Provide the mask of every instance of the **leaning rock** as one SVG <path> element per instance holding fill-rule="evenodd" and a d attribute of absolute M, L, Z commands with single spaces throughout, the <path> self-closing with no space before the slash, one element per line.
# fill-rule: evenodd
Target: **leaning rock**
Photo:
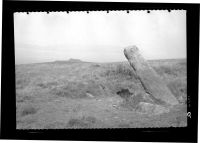
<path fill-rule="evenodd" d="M 178 104 L 178 101 L 173 94 L 169 90 L 164 82 L 154 70 L 142 56 L 139 52 L 138 48 L 135 46 L 131 46 L 126 48 L 125 47 L 124 52 L 125 56 L 128 60 L 135 73 L 137 77 L 140 81 L 144 89 L 150 96 L 155 102 L 157 104 L 158 104 L 165 105 L 163 104 L 170 105 L 174 105 Z"/>

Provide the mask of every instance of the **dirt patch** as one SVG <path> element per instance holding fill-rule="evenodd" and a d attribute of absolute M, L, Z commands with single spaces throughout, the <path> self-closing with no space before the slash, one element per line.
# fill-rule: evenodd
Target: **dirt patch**
<path fill-rule="evenodd" d="M 134 94 L 130 92 L 129 89 L 121 89 L 121 90 L 117 92 L 117 96 L 118 95 L 124 99 L 127 99 L 129 98 Z"/>

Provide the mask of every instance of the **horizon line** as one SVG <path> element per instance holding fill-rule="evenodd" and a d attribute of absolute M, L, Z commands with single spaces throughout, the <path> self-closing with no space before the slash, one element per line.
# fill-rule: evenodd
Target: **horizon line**
<path fill-rule="evenodd" d="M 100 63 L 98 64 L 107 63 L 114 63 L 125 62 L 129 62 L 126 60 L 122 61 L 118 61 L 104 62 L 98 62 L 84 61 L 84 60 L 69 58 L 71 59 L 65 60 L 57 60 L 42 62 L 34 62 L 26 63 L 16 64 L 15 62 L 15 65 L 21 65 L 36 64 L 42 64 L 47 63 L 62 62 L 70 62 L 70 60 L 79 60 L 80 63 Z M 167 59 L 146 59 L 146 61 L 151 61 L 166 60 L 185 60 L 188 58 L 173 58 L 169 59 L 165 58 Z"/>

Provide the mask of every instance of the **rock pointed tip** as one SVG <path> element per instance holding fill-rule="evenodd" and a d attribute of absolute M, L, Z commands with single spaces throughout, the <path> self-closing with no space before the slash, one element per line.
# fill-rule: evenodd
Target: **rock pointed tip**
<path fill-rule="evenodd" d="M 131 45 L 133 46 L 129 46 L 125 48 L 124 47 L 124 51 L 132 51 L 133 52 L 138 51 L 138 49 L 136 45 Z"/>

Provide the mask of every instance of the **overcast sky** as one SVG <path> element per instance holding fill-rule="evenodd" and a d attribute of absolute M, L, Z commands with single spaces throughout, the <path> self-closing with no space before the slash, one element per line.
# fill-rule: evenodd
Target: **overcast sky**
<path fill-rule="evenodd" d="M 59 60 L 67 60 L 70 58 L 74 58 L 92 62 L 105 62 L 126 61 L 125 57 L 123 53 L 124 48 L 131 45 L 136 45 L 146 59 L 163 59 L 186 58 L 186 11 L 182 10 L 174 10 L 170 12 L 162 10 L 164 11 L 151 11 L 151 13 L 147 13 L 146 11 L 132 11 L 128 14 L 124 11 L 110 11 L 108 14 L 104 11 L 100 12 L 91 12 L 88 14 L 85 12 L 71 12 L 68 14 L 65 12 L 52 12 L 48 14 L 44 12 L 36 12 L 27 14 L 25 13 L 14 13 L 14 19 L 15 43 L 15 56 L 16 64 L 44 62 Z"/>

